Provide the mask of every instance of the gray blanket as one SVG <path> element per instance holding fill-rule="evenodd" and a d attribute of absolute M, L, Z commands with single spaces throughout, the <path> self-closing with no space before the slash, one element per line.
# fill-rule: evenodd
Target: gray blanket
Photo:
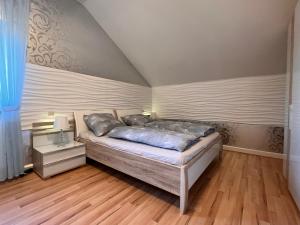
<path fill-rule="evenodd" d="M 112 138 L 116 138 L 145 144 L 157 147 L 174 150 L 181 152 L 185 151 L 189 147 L 200 140 L 195 136 L 191 134 L 180 133 L 172 131 L 166 130 L 162 130 L 144 127 L 116 127 L 108 133 L 108 136 Z"/>
<path fill-rule="evenodd" d="M 195 135 L 197 137 L 205 137 L 214 132 L 215 132 L 215 128 L 212 127 L 207 125 L 202 124 L 199 122 L 191 122 L 181 121 L 161 120 L 157 120 L 159 121 L 155 121 L 145 124 L 145 127 L 149 127 L 155 129 L 165 130 L 174 131 L 182 133 Z"/>

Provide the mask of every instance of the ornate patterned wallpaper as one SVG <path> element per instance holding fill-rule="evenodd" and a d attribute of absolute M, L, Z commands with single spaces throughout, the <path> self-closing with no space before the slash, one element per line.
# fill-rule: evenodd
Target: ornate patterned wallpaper
<path fill-rule="evenodd" d="M 31 0 L 31 11 L 29 25 L 28 54 L 28 62 L 34 64 L 71 71 L 75 71 L 79 72 L 84 70 L 83 66 L 79 63 L 74 52 L 66 46 L 65 42 L 68 42 L 66 35 L 63 28 L 61 26 L 62 22 L 61 20 L 62 16 L 60 11 L 58 9 L 56 1 L 42 0 Z"/>
<path fill-rule="evenodd" d="M 264 151 L 279 153 L 283 153 L 284 133 L 284 128 L 280 127 L 265 125 L 252 125 L 235 123 L 223 122 L 224 123 L 216 122 L 212 122 L 208 124 L 210 124 L 216 127 L 216 128 L 222 136 L 224 146 L 225 145 Z"/>
<path fill-rule="evenodd" d="M 73 72 L 116 80 L 145 86 L 149 86 L 147 82 L 143 77 L 128 60 L 126 56 L 121 51 L 83 6 L 75 0 L 31 0 L 31 10 L 29 22 L 29 32 L 27 58 L 29 63 Z"/>

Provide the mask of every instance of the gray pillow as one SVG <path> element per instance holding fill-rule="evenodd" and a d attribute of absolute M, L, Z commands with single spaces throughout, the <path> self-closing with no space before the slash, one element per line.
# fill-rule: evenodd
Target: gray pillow
<path fill-rule="evenodd" d="M 121 118 L 124 123 L 129 126 L 143 126 L 147 123 L 151 122 L 152 121 L 150 117 L 148 116 L 147 116 L 140 114 L 137 114 L 133 115 L 129 115 L 122 117 Z"/>
<path fill-rule="evenodd" d="M 85 114 L 83 118 L 87 126 L 95 135 L 96 136 L 102 136 L 104 135 L 114 128 L 123 125 L 122 123 L 114 118 L 112 114 L 106 113 L 93 113 L 95 114 L 86 115 Z"/>

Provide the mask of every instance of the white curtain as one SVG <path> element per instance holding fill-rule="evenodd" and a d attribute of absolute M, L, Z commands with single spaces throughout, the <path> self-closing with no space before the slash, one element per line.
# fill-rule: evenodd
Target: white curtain
<path fill-rule="evenodd" d="M 26 57 L 26 52 L 28 31 L 29 7 L 29 0 L 0 0 L 0 181 L 14 178 L 24 173 L 24 161 L 23 146 L 20 122 L 20 107 L 24 81 Z"/>

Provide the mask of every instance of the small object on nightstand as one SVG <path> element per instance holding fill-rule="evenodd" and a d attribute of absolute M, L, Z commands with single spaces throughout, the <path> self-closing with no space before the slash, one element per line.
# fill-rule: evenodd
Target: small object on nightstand
<path fill-rule="evenodd" d="M 76 141 L 72 141 L 71 143 L 66 144 L 63 146 L 58 146 L 55 144 L 36 146 L 33 149 L 33 160 L 34 170 L 37 174 L 43 178 L 47 178 L 57 174 L 86 164 L 86 157 L 85 144 Z"/>
<path fill-rule="evenodd" d="M 60 130 L 59 138 L 58 139 L 57 146 L 64 146 L 66 143 L 64 136 L 64 135 L 63 131 L 70 128 L 68 118 L 65 116 L 56 116 L 55 119 L 53 128 L 59 130 Z"/>

